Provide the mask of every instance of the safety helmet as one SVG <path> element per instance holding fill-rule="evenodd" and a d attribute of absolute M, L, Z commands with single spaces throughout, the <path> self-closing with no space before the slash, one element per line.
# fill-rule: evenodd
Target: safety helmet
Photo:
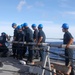
<path fill-rule="evenodd" d="M 69 29 L 69 27 L 67 23 L 63 23 L 62 28 L 65 29 Z"/>
<path fill-rule="evenodd" d="M 28 24 L 26 23 L 24 23 L 23 26 L 24 27 L 28 26 Z"/>
<path fill-rule="evenodd" d="M 23 27 L 23 24 L 20 25 Z"/>
<path fill-rule="evenodd" d="M 4 32 L 0 33 L 3 35 L 6 35 L 6 33 Z"/>
<path fill-rule="evenodd" d="M 32 24 L 32 28 L 36 27 L 36 24 Z"/>
<path fill-rule="evenodd" d="M 23 26 L 19 25 L 18 24 L 17 29 L 21 29 L 22 27 Z"/>
<path fill-rule="evenodd" d="M 13 27 L 17 25 L 16 23 L 12 23 L 12 27 Z"/>
<path fill-rule="evenodd" d="M 44 25 L 40 24 L 39 23 L 38 28 L 43 28 L 43 26 Z"/>

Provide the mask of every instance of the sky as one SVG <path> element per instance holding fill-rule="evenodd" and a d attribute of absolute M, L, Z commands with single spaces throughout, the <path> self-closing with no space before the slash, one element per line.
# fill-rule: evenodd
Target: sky
<path fill-rule="evenodd" d="M 11 23 L 17 23 L 15 24 L 20 25 L 24 23 L 28 23 L 29 27 L 30 27 L 30 29 L 32 24 L 36 24 L 38 26 L 39 24 L 43 24 L 43 30 L 45 33 L 47 38 L 63 38 L 63 37 L 64 32 L 63 34 L 62 29 L 61 27 L 63 23 L 67 23 L 69 26 L 69 30 L 75 39 L 75 0 L 0 0 L 0 34 L 1 32 L 5 32 L 9 35 L 13 35 L 13 29 L 11 25 L 13 24 Z"/>

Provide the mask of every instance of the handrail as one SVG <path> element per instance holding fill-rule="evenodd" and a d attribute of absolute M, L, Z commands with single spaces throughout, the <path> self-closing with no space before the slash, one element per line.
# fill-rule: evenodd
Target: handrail
<path fill-rule="evenodd" d="M 65 48 L 66 46 L 66 44 L 55 45 L 50 43 L 39 43 L 39 45 L 45 46 L 56 47 L 61 48 Z M 24 42 L 13 41 L 13 42 L 8 41 L 8 43 L 18 43 L 28 45 L 37 45 L 37 43 L 31 42 L 28 43 Z M 75 45 L 73 44 L 74 45 L 70 45 L 69 48 L 71 49 L 75 49 Z"/>
<path fill-rule="evenodd" d="M 59 40 L 63 40 L 63 38 L 45 38 L 48 39 Z"/>

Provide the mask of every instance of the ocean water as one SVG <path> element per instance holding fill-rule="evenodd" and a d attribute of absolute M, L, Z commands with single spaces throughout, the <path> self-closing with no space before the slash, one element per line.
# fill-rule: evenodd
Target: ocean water
<path fill-rule="evenodd" d="M 60 56 L 60 55 L 64 55 L 64 48 L 51 47 L 50 50 L 50 51 L 58 54 L 58 55 L 57 55 L 50 53 L 50 58 L 56 59 L 58 60 L 62 60 L 66 59 Z M 57 45 L 64 44 L 62 42 L 49 42 L 52 44 Z M 75 49 L 73 52 L 73 58 L 75 58 Z M 74 43 L 75 45 L 75 42 Z"/>

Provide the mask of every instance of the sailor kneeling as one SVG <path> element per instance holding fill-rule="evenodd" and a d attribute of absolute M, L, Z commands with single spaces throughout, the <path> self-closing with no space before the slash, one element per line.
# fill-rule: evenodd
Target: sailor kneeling
<path fill-rule="evenodd" d="M 7 37 L 7 34 L 4 32 L 2 32 L 0 38 L 0 56 L 3 57 L 7 57 L 8 49 L 6 45 L 5 45 Z"/>

